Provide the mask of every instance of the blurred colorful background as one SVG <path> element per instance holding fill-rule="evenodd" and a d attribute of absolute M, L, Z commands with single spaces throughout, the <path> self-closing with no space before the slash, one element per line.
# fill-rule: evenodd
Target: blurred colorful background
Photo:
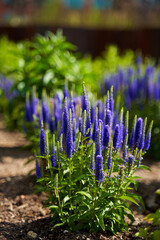
<path fill-rule="evenodd" d="M 44 34 L 47 29 L 55 33 L 58 28 L 62 28 L 64 34 L 68 40 L 77 46 L 79 51 L 83 53 L 89 53 L 94 57 L 99 56 L 104 49 L 106 45 L 115 44 L 123 51 L 129 48 L 134 50 L 141 49 L 142 54 L 154 56 L 158 60 L 160 52 L 159 40 L 160 40 L 160 0 L 44 0 L 0 0 L 0 35 L 7 35 L 11 40 L 18 41 L 31 38 L 38 32 Z"/>

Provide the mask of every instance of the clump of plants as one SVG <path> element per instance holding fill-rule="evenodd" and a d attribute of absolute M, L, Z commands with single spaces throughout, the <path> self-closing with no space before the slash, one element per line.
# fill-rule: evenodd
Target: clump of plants
<path fill-rule="evenodd" d="M 83 86 L 83 94 L 81 99 L 75 107 L 72 100 L 69 96 L 65 96 L 62 109 L 62 117 L 58 124 L 59 127 L 54 132 L 52 136 L 48 130 L 46 123 L 43 118 L 41 126 L 39 145 L 39 153 L 36 159 L 36 172 L 38 179 L 39 187 L 39 191 L 47 193 L 47 199 L 44 206 L 49 207 L 52 217 L 52 222 L 53 228 L 61 226 L 73 231 L 81 230 L 92 231 L 107 230 L 114 233 L 128 228 L 125 218 L 126 215 L 131 221 L 134 221 L 134 217 L 128 201 L 138 204 L 143 204 L 142 198 L 132 192 L 131 182 L 137 187 L 136 180 L 137 177 L 133 176 L 137 168 L 146 168 L 141 163 L 144 154 L 150 146 L 152 122 L 150 124 L 146 134 L 147 119 L 143 120 L 142 118 L 135 116 L 131 134 L 129 134 L 128 125 L 129 114 L 127 111 L 124 118 L 123 107 L 120 111 L 116 124 L 114 122 L 117 114 L 114 110 L 113 89 L 107 93 L 105 105 L 101 108 L 97 106 L 93 115 L 85 88 Z"/>
<path fill-rule="evenodd" d="M 126 109 L 131 109 L 131 120 L 134 116 L 135 112 L 139 115 L 139 114 L 143 117 L 147 116 L 149 121 L 154 120 L 153 136 L 152 141 L 151 147 L 148 153 L 150 154 L 152 158 L 159 160 L 160 153 L 159 149 L 159 145 L 158 143 L 160 140 L 159 136 L 160 130 L 159 124 L 160 120 L 160 71 L 157 67 L 152 64 L 143 64 L 140 57 L 136 59 L 136 64 L 131 67 L 125 68 L 119 68 L 115 73 L 111 74 L 105 74 L 104 81 L 101 87 L 101 92 L 105 95 L 113 83 L 115 95 L 120 97 L 120 105 L 124 105 Z"/>

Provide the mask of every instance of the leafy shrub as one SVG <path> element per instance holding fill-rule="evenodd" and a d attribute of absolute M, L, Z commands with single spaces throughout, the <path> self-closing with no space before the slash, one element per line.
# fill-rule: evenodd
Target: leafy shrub
<path fill-rule="evenodd" d="M 147 134 L 145 134 L 146 124 L 146 119 L 138 118 L 135 117 L 131 135 L 128 135 L 128 112 L 126 113 L 125 120 L 123 120 L 123 108 L 120 112 L 116 125 L 113 123 L 115 115 L 114 109 L 113 92 L 108 92 L 106 103 L 101 110 L 104 114 L 100 114 L 100 108 L 97 109 L 91 121 L 91 113 L 86 92 L 83 87 L 83 95 L 77 105 L 74 106 L 72 99 L 69 101 L 69 96 L 65 96 L 64 104 L 60 113 L 62 117 L 59 122 L 57 130 L 55 130 L 51 141 L 49 131 L 44 129 L 47 125 L 46 118 L 43 118 L 40 134 L 40 152 L 36 160 L 36 172 L 39 184 L 39 191 L 46 192 L 47 196 L 46 207 L 49 207 L 53 215 L 52 220 L 53 228 L 63 225 L 69 229 L 74 231 L 79 230 L 95 231 L 102 230 L 107 230 L 114 233 L 128 228 L 127 224 L 124 217 L 126 216 L 132 221 L 134 221 L 133 213 L 129 205 L 128 200 L 138 205 L 138 201 L 143 204 L 141 197 L 132 193 L 131 183 L 137 184 L 133 175 L 138 167 L 144 168 L 141 164 L 142 157 L 144 153 L 149 147 L 150 143 L 152 123 L 150 125 Z"/>
<path fill-rule="evenodd" d="M 21 63 L 15 71 L 18 80 L 16 86 L 19 91 L 24 93 L 31 89 L 31 87 L 36 85 L 37 90 L 40 95 L 43 89 L 45 89 L 47 93 L 53 95 L 59 89 L 63 89 L 64 85 L 67 84 L 69 89 L 73 88 L 76 93 L 78 93 L 81 82 L 85 79 L 86 83 L 88 79 L 92 86 L 95 82 L 95 75 L 92 68 L 92 63 L 89 58 L 83 59 L 77 57 L 79 56 L 75 53 L 76 47 L 70 43 L 65 40 L 67 39 L 63 36 L 60 30 L 55 34 L 48 32 L 43 36 L 39 34 L 30 42 L 25 42 L 20 45 L 20 55 Z"/>

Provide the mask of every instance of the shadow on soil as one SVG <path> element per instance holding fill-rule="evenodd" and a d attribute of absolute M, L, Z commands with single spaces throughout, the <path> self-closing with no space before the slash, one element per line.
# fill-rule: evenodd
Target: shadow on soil
<path fill-rule="evenodd" d="M 36 183 L 36 176 L 34 175 L 27 176 L 21 175 L 23 176 L 17 176 L 2 178 L 0 178 L 0 192 L 2 192 L 5 197 L 9 197 L 14 198 L 19 195 L 23 195 L 32 194 L 34 191 L 35 190 L 34 187 Z"/>
<path fill-rule="evenodd" d="M 153 181 L 148 184 L 144 183 L 145 182 L 140 182 L 138 185 L 138 189 L 137 191 L 140 196 L 142 196 L 143 200 L 145 204 L 146 209 L 153 212 L 157 210 L 156 209 L 160 208 L 160 195 L 156 194 L 155 191 L 160 188 L 160 182 L 158 181 Z"/>
<path fill-rule="evenodd" d="M 35 221 L 30 222 L 29 223 L 27 219 L 24 224 L 18 224 L 6 222 L 1 222 L 0 227 L 0 239 L 6 240 L 15 240 L 13 239 L 20 240 L 26 240 L 30 239 L 28 235 L 26 234 L 30 231 L 32 231 L 37 234 L 37 238 L 33 238 L 35 239 L 44 240 L 44 239 L 48 240 L 53 239 L 57 239 L 55 235 L 54 237 L 53 234 L 50 230 L 49 232 L 50 226 L 50 218 L 43 218 Z"/>
<path fill-rule="evenodd" d="M 32 155 L 31 154 L 30 152 L 26 150 L 21 147 L 0 147 L 0 162 L 3 162 L 3 158 L 6 157 L 10 157 L 15 159 L 22 158 L 28 158 Z"/>

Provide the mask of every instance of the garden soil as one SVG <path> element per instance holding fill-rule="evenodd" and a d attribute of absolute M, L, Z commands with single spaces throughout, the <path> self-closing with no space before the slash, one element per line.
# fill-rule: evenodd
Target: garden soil
<path fill-rule="evenodd" d="M 49 210 L 43 207 L 43 202 L 45 199 L 45 195 L 41 194 L 35 194 L 36 177 L 34 173 L 27 175 L 34 168 L 35 164 L 33 161 L 25 166 L 25 162 L 33 158 L 32 153 L 25 147 L 29 144 L 25 139 L 22 133 L 14 132 L 10 132 L 5 129 L 1 115 L 0 120 L 0 240 L 12 240 L 16 239 L 23 240 L 37 239 L 42 240 L 48 240 L 52 239 L 57 240 L 74 240 L 79 239 L 94 240 L 99 239 L 103 240 L 124 239 L 142 239 L 134 236 L 139 227 L 145 227 L 149 224 L 143 220 L 144 218 L 149 212 L 154 211 L 160 206 L 160 200 L 154 193 L 156 189 L 160 188 L 160 162 L 154 162 L 150 160 L 145 160 L 145 164 L 151 168 L 152 172 L 148 172 L 147 170 L 138 170 L 137 175 L 143 177 L 139 181 L 138 193 L 143 197 L 146 207 L 145 211 L 142 207 L 133 207 L 135 218 L 135 222 L 129 225 L 129 232 L 118 233 L 115 237 L 106 232 L 96 233 L 97 232 L 89 233 L 81 232 L 73 233 L 61 228 L 51 231 Z"/>

